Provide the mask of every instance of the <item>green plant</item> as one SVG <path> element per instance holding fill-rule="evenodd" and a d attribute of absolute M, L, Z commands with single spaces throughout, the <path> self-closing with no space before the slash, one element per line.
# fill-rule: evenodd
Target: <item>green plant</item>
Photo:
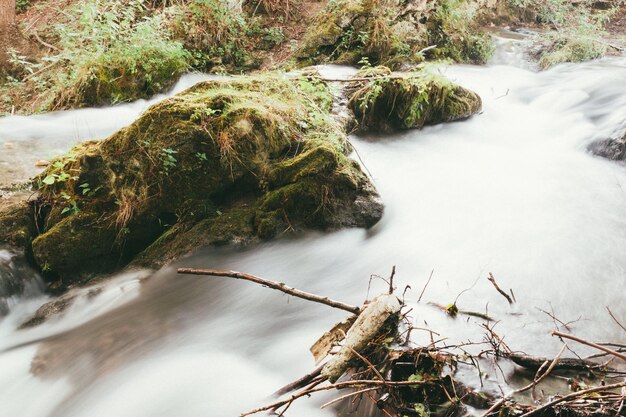
<path fill-rule="evenodd" d="M 274 26 L 263 30 L 263 39 L 266 44 L 269 48 L 277 46 L 282 44 L 285 40 L 285 36 L 281 27 Z"/>
<path fill-rule="evenodd" d="M 73 162 L 77 162 L 72 154 L 70 154 L 62 160 L 58 160 L 53 163 L 48 171 L 48 173 L 41 181 L 39 189 L 42 189 L 48 186 L 52 186 L 58 183 L 63 183 L 71 179 L 74 180 L 78 179 L 79 171 L 74 169 L 68 168 L 68 171 L 66 171 L 66 164 Z M 69 174 L 73 171 L 74 175 Z"/>
<path fill-rule="evenodd" d="M 193 155 L 195 155 L 199 162 L 205 162 L 208 160 L 207 156 L 205 152 L 197 152 Z"/>
<path fill-rule="evenodd" d="M 93 197 L 101 188 L 102 190 L 102 186 L 99 186 L 94 189 L 92 189 L 89 183 L 86 182 L 81 184 L 80 183 L 79 187 L 83 196 Z"/>
<path fill-rule="evenodd" d="M 547 42 L 547 46 L 541 56 L 539 62 L 541 68 L 546 69 L 558 64 L 568 62 L 581 62 L 598 58 L 604 55 L 607 50 L 607 45 L 596 37 L 590 36 L 586 37 L 577 35 L 571 35 L 559 33 L 554 33 L 549 35 L 545 35 L 544 42 Z"/>
<path fill-rule="evenodd" d="M 48 60 L 54 64 L 64 66 L 64 71 L 58 71 L 51 81 L 55 107 L 67 107 L 133 100 L 137 98 L 150 96 L 170 86 L 178 75 L 186 71 L 191 56 L 184 49 L 181 43 L 171 40 L 161 14 L 149 16 L 141 0 L 106 2 L 102 0 L 91 0 L 80 4 L 71 12 L 81 17 L 54 27 L 62 51 Z"/>
<path fill-rule="evenodd" d="M 15 6 L 18 13 L 21 13 L 27 11 L 30 7 L 31 5 L 29 0 L 16 0 Z"/>
<path fill-rule="evenodd" d="M 170 169 L 176 167 L 178 160 L 173 156 L 179 152 L 170 148 L 165 148 L 160 151 L 163 168 L 165 173 L 169 173 Z"/>
<path fill-rule="evenodd" d="M 434 12 L 428 28 L 428 44 L 437 46 L 432 52 L 435 58 L 451 59 L 456 62 L 465 62 L 477 64 L 485 63 L 492 55 L 495 50 L 495 46 L 490 36 L 480 30 L 477 21 L 478 3 L 466 0 L 441 0 Z"/>
<path fill-rule="evenodd" d="M 77 202 L 72 196 L 65 192 L 61 192 L 60 196 L 61 196 L 62 199 L 66 201 L 68 205 L 63 208 L 61 212 L 61 214 L 75 214 L 81 211 L 80 210 L 80 209 Z"/>
<path fill-rule="evenodd" d="M 584 2 L 575 7 L 568 3 L 560 5 L 561 18 L 552 20 L 558 30 L 543 33 L 537 36 L 537 41 L 542 47 L 539 57 L 539 65 L 545 69 L 563 62 L 580 62 L 598 58 L 605 54 L 608 48 L 606 43 L 602 39 L 605 35 L 604 26 L 609 17 L 617 11 L 618 5 L 608 10 L 591 12 L 591 3 Z M 550 0 L 557 3 L 562 0 Z"/>
<path fill-rule="evenodd" d="M 252 60 L 247 50 L 251 48 L 249 36 L 252 31 L 243 15 L 229 6 L 226 0 L 192 0 L 187 4 L 183 4 L 173 7 L 170 11 L 170 27 L 174 38 L 183 44 L 186 49 L 192 53 L 193 59 L 193 66 L 200 69 L 207 69 L 221 65 L 245 66 Z"/>

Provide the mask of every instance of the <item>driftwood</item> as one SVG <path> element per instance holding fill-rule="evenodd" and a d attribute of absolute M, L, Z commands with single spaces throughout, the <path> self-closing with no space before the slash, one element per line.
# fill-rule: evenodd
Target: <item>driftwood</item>
<path fill-rule="evenodd" d="M 563 370 L 584 371 L 598 369 L 604 369 L 606 368 L 602 365 L 589 360 L 576 358 L 560 358 L 555 365 L 555 370 Z M 505 356 L 516 364 L 530 370 L 538 370 L 546 361 L 550 362 L 549 358 L 533 356 L 520 353 L 510 353 Z"/>
<path fill-rule="evenodd" d="M 364 349 L 369 342 L 379 334 L 382 327 L 388 318 L 399 312 L 402 306 L 396 297 L 392 294 L 382 294 L 375 298 L 367 305 L 347 332 L 344 344 L 336 355 L 333 356 L 326 364 L 322 370 L 322 374 L 332 383 L 338 380 L 350 366 L 350 361 L 356 356 L 355 352 L 359 352 Z"/>
<path fill-rule="evenodd" d="M 321 405 L 326 407 L 342 402 L 364 398 L 380 408 L 387 417 L 403 416 L 423 417 L 431 407 L 442 407 L 446 415 L 458 415 L 466 405 L 484 411 L 483 416 L 520 417 L 566 415 L 570 417 L 614 417 L 625 416 L 626 390 L 619 394 L 614 390 L 626 388 L 626 381 L 589 388 L 553 398 L 544 404 L 521 404 L 511 399 L 513 395 L 532 390 L 557 370 L 593 370 L 601 373 L 607 369 L 588 360 L 560 358 L 566 348 L 565 344 L 555 358 L 549 359 L 512 352 L 487 323 L 482 326 L 489 332 L 493 356 L 508 359 L 525 368 L 537 370 L 532 382 L 497 399 L 472 389 L 453 379 L 454 372 L 443 373 L 445 368 L 453 371 L 455 362 L 469 358 L 473 364 L 475 358 L 465 353 L 458 356 L 436 347 L 436 341 L 425 347 L 414 348 L 398 345 L 391 350 L 389 341 L 400 342 L 398 329 L 403 305 L 393 294 L 393 271 L 389 283 L 389 294 L 382 294 L 360 307 L 353 306 L 293 288 L 282 283 L 235 271 L 181 268 L 177 272 L 185 274 L 220 276 L 247 280 L 304 299 L 346 311 L 352 314 L 321 336 L 310 349 L 316 363 L 323 362 L 316 369 L 277 391 L 275 395 L 280 397 L 292 392 L 290 396 L 242 414 L 241 417 L 267 411 L 283 416 L 294 401 L 318 392 L 333 390 L 351 390 Z M 602 345 L 586 341 L 575 336 L 555 331 L 552 335 L 589 345 L 622 360 L 626 355 Z M 455 304 L 455 313 L 471 313 L 459 311 Z M 450 307 L 437 306 L 449 312 Z M 494 280 L 490 279 L 495 288 L 499 288 Z M 502 296 L 509 295 L 499 289 Z"/>

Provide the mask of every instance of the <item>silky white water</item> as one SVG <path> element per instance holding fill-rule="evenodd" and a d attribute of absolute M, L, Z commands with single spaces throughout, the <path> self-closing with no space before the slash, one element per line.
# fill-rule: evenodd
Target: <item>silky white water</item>
<path fill-rule="evenodd" d="M 565 65 L 540 73 L 501 64 L 486 67 L 454 66 L 440 69 L 449 78 L 481 94 L 484 112 L 465 121 L 387 136 L 355 136 L 351 139 L 386 204 L 385 218 L 371 230 L 349 230 L 284 239 L 243 250 L 207 249 L 145 278 L 145 272 L 126 273 L 104 284 L 95 296 L 80 295 L 64 315 L 29 330 L 15 330 L 47 297 L 32 294 L 11 305 L 10 314 L 0 321 L 0 416 L 84 417 L 233 416 L 270 401 L 265 396 L 315 367 L 307 347 L 345 314 L 248 283 L 222 278 L 177 276 L 173 268 L 181 266 L 235 269 L 278 280 L 299 288 L 357 305 L 366 298 L 371 273 L 387 277 L 395 264 L 398 292 L 411 285 L 405 297 L 415 310 L 410 313 L 417 326 L 431 328 L 452 341 L 483 338 L 479 319 L 451 318 L 425 302 L 456 303 L 463 310 L 486 312 L 500 322 L 496 328 L 511 348 L 543 356 L 554 356 L 560 343 L 548 334 L 556 324 L 542 309 L 567 322 L 576 335 L 598 341 L 626 342 L 626 335 L 609 317 L 606 307 L 626 323 L 626 165 L 590 155 L 586 147 L 593 141 L 623 134 L 626 118 L 626 59 L 608 59 L 592 63 Z M 60 138 L 63 147 L 77 115 L 88 115 L 75 138 L 107 134 L 132 121 L 146 104 L 135 104 L 104 109 L 93 109 L 27 118 L 0 119 L 0 143 L 30 141 L 29 159 L 47 158 L 49 138 Z M 334 416 L 333 409 L 319 410 L 323 397 L 295 404 L 291 416 Z M 511 307 L 485 278 L 492 271 L 501 287 L 513 290 L 518 302 Z M 370 294 L 381 291 L 387 284 L 374 278 Z M 433 277 L 418 305 L 417 299 L 433 269 Z"/>

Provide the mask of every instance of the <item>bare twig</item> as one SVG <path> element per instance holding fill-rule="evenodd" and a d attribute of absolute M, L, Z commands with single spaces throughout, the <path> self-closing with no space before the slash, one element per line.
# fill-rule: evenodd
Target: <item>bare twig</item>
<path fill-rule="evenodd" d="M 487 279 L 491 282 L 494 287 L 502 296 L 506 298 L 510 305 L 514 304 L 513 300 L 509 294 L 508 294 L 500 288 L 496 282 L 495 278 L 491 272 L 489 272 L 489 275 Z"/>
<path fill-rule="evenodd" d="M 46 42 L 41 39 L 37 32 L 38 31 L 33 31 L 32 33 L 35 39 L 42 45 L 46 47 L 55 51 L 60 52 L 61 50 L 57 47 Z"/>
<path fill-rule="evenodd" d="M 418 55 L 424 54 L 423 53 L 433 49 L 437 47 L 437 45 L 435 44 L 424 48 L 417 52 Z"/>
<path fill-rule="evenodd" d="M 626 331 L 626 327 L 621 323 L 620 323 L 609 308 L 608 305 L 606 308 L 608 312 L 611 317 L 616 323 L 619 327 L 625 331 Z"/>
<path fill-rule="evenodd" d="M 391 274 L 389 280 L 389 294 L 393 294 L 394 289 L 393 286 L 393 281 L 395 274 L 396 270 L 396 266 L 394 265 L 392 268 Z"/>
<path fill-rule="evenodd" d="M 590 342 L 572 335 L 567 334 L 557 331 L 552 331 L 551 335 L 576 341 L 577 342 L 592 347 L 610 354 L 625 361 L 626 361 L 626 355 L 596 343 Z"/>
<path fill-rule="evenodd" d="M 324 297 L 309 293 L 290 287 L 283 283 L 265 279 L 248 274 L 235 271 L 204 269 L 180 268 L 176 271 L 180 274 L 202 275 L 213 276 L 219 276 L 247 280 L 285 293 L 296 297 L 326 305 L 335 308 L 350 312 L 357 315 L 361 312 L 361 308 L 347 304 Z"/>
<path fill-rule="evenodd" d="M 370 387 L 347 394 L 344 395 L 327 402 L 320 406 L 320 408 L 324 408 L 340 401 L 347 398 L 358 395 L 368 392 L 378 390 L 381 388 L 379 387 Z"/>
<path fill-rule="evenodd" d="M 575 392 L 564 396 L 547 403 L 540 407 L 534 409 L 526 413 L 521 415 L 520 417 L 529 417 L 538 413 L 559 403 L 564 402 L 587 395 L 593 393 L 602 391 L 606 391 L 626 386 L 626 381 L 622 382 L 604 386 L 590 388 L 585 390 Z"/>
<path fill-rule="evenodd" d="M 418 304 L 421 300 L 423 295 L 431 280 L 434 272 L 434 269 L 432 269 L 428 279 L 425 285 L 422 290 L 418 299 Z"/>

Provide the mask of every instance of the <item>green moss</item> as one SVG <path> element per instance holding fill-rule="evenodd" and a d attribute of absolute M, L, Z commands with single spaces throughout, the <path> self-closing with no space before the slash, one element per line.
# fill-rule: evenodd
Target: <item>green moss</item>
<path fill-rule="evenodd" d="M 252 49 L 251 39 L 247 34 L 252 31 L 248 23 L 242 14 L 229 5 L 227 1 L 219 0 L 194 0 L 189 2 L 179 4 L 171 8 L 170 25 L 174 39 L 182 43 L 186 49 L 192 53 L 194 67 L 203 70 L 210 69 L 214 67 L 249 68 L 259 66 L 249 51 Z"/>
<path fill-rule="evenodd" d="M 433 59 L 450 59 L 456 62 L 478 64 L 485 64 L 495 51 L 495 45 L 490 35 L 481 31 L 477 22 L 478 3 L 470 0 L 441 0 L 427 22 L 428 44 L 437 46 L 432 50 L 428 52 Z"/>
<path fill-rule="evenodd" d="M 46 207 L 45 231 L 32 242 L 38 264 L 65 277 L 114 268 L 135 259 L 140 264 L 160 263 L 181 255 L 201 245 L 251 241 L 256 237 L 267 238 L 287 230 L 298 230 L 305 227 L 326 228 L 348 225 L 371 225 L 382 213 L 373 188 L 358 166 L 346 157 L 350 147 L 339 123 L 330 116 L 329 88 L 311 74 L 290 80 L 279 74 L 271 74 L 200 83 L 177 96 L 154 105 L 132 124 L 103 141 L 86 143 L 76 148 L 66 157 L 54 163 L 34 181 L 40 190 L 39 204 Z M 362 201 L 373 200 L 365 215 L 350 216 L 358 196 Z M 89 245 L 91 239 L 97 240 L 97 244 Z"/>
<path fill-rule="evenodd" d="M 394 25 L 397 11 L 380 0 L 341 0 L 336 2 L 330 2 L 325 11 L 321 14 L 308 32 L 296 57 L 301 63 L 308 64 L 326 62 L 332 62 L 355 65 L 365 58 L 374 64 L 383 64 L 391 66 L 398 66 L 405 62 L 420 61 L 414 50 Z"/>
<path fill-rule="evenodd" d="M 433 124 L 452 121 L 466 118 L 479 111 L 481 107 L 480 97 L 475 93 L 452 83 L 443 77 L 433 75 L 424 71 L 403 76 L 384 76 L 365 83 L 353 93 L 349 102 L 349 107 L 353 111 L 361 129 L 366 130 L 386 130 L 420 128 L 427 124 Z"/>
<path fill-rule="evenodd" d="M 598 38 L 586 36 L 579 36 L 575 34 L 567 34 L 553 33 L 544 36 L 545 47 L 540 56 L 539 62 L 541 69 L 546 69 L 558 64 L 568 62 L 582 62 L 602 57 L 607 51 L 607 45 Z"/>
<path fill-rule="evenodd" d="M 29 248 L 32 237 L 35 233 L 36 228 L 34 221 L 34 214 L 32 208 L 26 203 L 19 203 L 3 207 L 0 211 L 0 244 L 5 244 L 17 247 Z"/>
<path fill-rule="evenodd" d="M 424 61 L 424 50 L 428 49 L 427 57 L 437 59 L 445 58 L 460 62 L 483 63 L 489 58 L 495 49 L 490 36 L 481 32 L 477 20 L 477 3 L 469 0 L 442 0 L 406 7 L 405 3 L 394 3 L 381 0 L 340 0 L 335 2 L 331 2 L 310 28 L 296 57 L 303 64 L 332 62 L 355 65 L 365 62 L 374 65 L 384 65 L 396 69 L 408 64 L 415 64 Z"/>

